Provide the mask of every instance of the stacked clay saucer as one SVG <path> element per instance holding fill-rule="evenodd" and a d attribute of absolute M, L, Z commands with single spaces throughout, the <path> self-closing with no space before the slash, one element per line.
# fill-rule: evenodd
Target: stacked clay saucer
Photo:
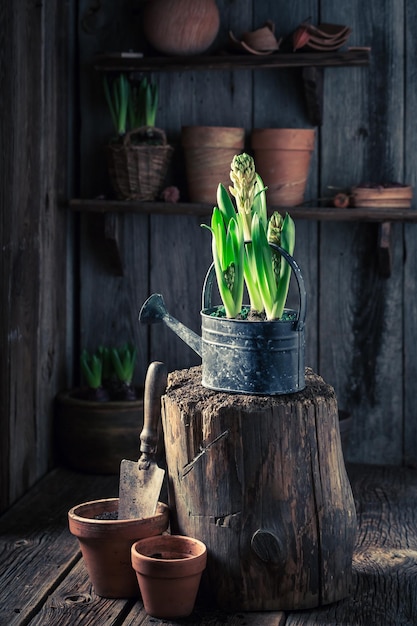
<path fill-rule="evenodd" d="M 293 49 L 294 51 L 298 49 L 320 51 L 333 51 L 337 50 L 346 44 L 352 31 L 348 26 L 325 23 L 315 26 L 309 23 L 303 22 L 294 32 L 292 36 Z"/>
<path fill-rule="evenodd" d="M 262 27 L 253 31 L 242 33 L 240 40 L 234 35 L 232 31 L 229 31 L 229 36 L 232 47 L 236 50 L 245 51 L 257 55 L 267 55 L 277 51 L 281 43 L 281 39 L 277 40 L 274 33 L 275 29 L 274 23 L 269 19 Z"/>

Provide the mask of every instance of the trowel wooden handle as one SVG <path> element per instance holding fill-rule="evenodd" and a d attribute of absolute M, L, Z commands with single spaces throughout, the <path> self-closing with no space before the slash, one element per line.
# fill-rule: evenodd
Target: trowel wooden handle
<path fill-rule="evenodd" d="M 140 438 L 141 443 L 140 448 L 140 452 L 146 456 L 155 452 L 158 438 L 158 425 L 161 409 L 161 397 L 165 392 L 167 384 L 167 368 L 165 364 L 161 362 L 155 361 L 149 365 L 146 376 L 144 392 L 144 423 Z"/>

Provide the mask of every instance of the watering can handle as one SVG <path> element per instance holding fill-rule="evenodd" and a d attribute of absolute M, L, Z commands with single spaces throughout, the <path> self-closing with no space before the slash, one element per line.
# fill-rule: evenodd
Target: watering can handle
<path fill-rule="evenodd" d="M 304 329 L 306 314 L 307 299 L 304 281 L 299 267 L 293 257 L 285 250 L 276 244 L 270 243 L 270 246 L 281 254 L 289 264 L 295 276 L 299 290 L 300 304 L 297 321 L 295 329 L 298 331 L 302 331 Z M 202 310 L 212 307 L 211 299 L 213 283 L 215 279 L 215 270 L 214 263 L 212 263 L 208 270 L 204 281 L 202 295 Z"/>

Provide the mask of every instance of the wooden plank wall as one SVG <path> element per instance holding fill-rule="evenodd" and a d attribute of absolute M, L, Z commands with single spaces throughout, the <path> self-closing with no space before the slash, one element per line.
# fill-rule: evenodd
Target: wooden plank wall
<path fill-rule="evenodd" d="M 416 226 L 394 224 L 391 278 L 380 277 L 377 262 L 377 224 L 298 222 L 296 256 L 305 277 L 309 299 L 307 326 L 307 363 L 335 387 L 341 408 L 352 412 L 353 420 L 349 460 L 396 464 L 417 462 L 417 428 L 415 420 L 417 307 L 416 278 Z M 347 24 L 354 28 L 349 45 L 373 47 L 370 68 L 329 68 L 325 73 L 324 124 L 317 132 L 317 140 L 306 198 L 330 196 L 334 188 L 345 188 L 366 180 L 416 183 L 415 157 L 417 138 L 413 112 L 417 109 L 414 28 L 417 23 L 417 10 L 411 0 L 376 0 L 335 3 L 330 0 L 302 0 L 294 4 L 269 0 L 218 0 L 221 16 L 221 29 L 216 46 L 225 44 L 229 28 L 237 35 L 273 19 L 277 34 L 288 34 L 304 19 Z M 125 216 L 118 218 L 123 234 L 124 277 L 114 275 L 103 241 L 103 219 L 83 215 L 81 245 L 80 346 L 93 347 L 103 342 L 133 340 L 139 345 L 141 360 L 136 379 L 142 383 L 149 360 L 164 360 L 171 371 L 198 363 L 198 358 L 169 329 L 140 327 L 136 318 L 141 304 L 151 292 L 162 292 L 170 313 L 198 332 L 201 286 L 210 258 L 209 234 L 200 228 L 201 219 L 190 216 Z M 157 124 L 164 129 L 177 154 L 169 179 L 185 193 L 185 180 L 180 141 L 180 127 L 187 124 L 228 125 L 244 126 L 248 138 L 252 127 L 272 126 L 309 127 L 302 96 L 300 70 L 156 73 L 153 77 L 161 88 Z M 80 175 L 82 197 L 90 198 L 109 191 L 103 147 L 112 130 L 98 74 L 91 68 L 94 53 L 141 49 L 140 3 L 119 3 L 79 0 L 80 113 L 81 129 Z"/>
<path fill-rule="evenodd" d="M 0 323 L 0 511 L 26 491 L 51 465 L 51 441 L 54 393 L 67 384 L 66 372 L 70 368 L 73 338 L 71 334 L 72 324 L 67 317 L 72 305 L 72 295 L 68 298 L 67 288 L 71 282 L 72 270 L 68 273 L 66 253 L 71 220 L 59 203 L 68 197 L 69 189 L 67 183 L 70 171 L 68 134 L 70 80 L 68 70 L 69 56 L 67 46 L 72 19 L 70 5 L 47 0 L 41 3 L 18 0 L 12 3 L 2 3 L 0 9 L 1 75 L 2 95 L 0 101 L 1 248 L 0 285 L 1 294 Z"/>

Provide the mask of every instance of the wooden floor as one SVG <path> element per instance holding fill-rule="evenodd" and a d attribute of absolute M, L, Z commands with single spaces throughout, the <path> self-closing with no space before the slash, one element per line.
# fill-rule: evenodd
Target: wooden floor
<path fill-rule="evenodd" d="M 351 597 L 336 604 L 311 611 L 225 614 L 214 609 L 206 609 L 199 601 L 192 616 L 186 620 L 162 621 L 147 616 L 140 600 L 106 600 L 96 596 L 91 586 L 75 538 L 68 532 L 67 511 L 72 506 L 86 500 L 117 495 L 117 477 L 88 476 L 57 468 L 41 481 L 22 499 L 0 518 L 0 626 L 11 626 L 156 626 L 160 624 L 199 624 L 205 626 L 300 626 L 349 625 L 378 626 L 417 626 L 417 471 L 412 469 L 353 465 L 348 468 L 357 507 L 359 530 L 354 559 L 354 582 Z"/>

